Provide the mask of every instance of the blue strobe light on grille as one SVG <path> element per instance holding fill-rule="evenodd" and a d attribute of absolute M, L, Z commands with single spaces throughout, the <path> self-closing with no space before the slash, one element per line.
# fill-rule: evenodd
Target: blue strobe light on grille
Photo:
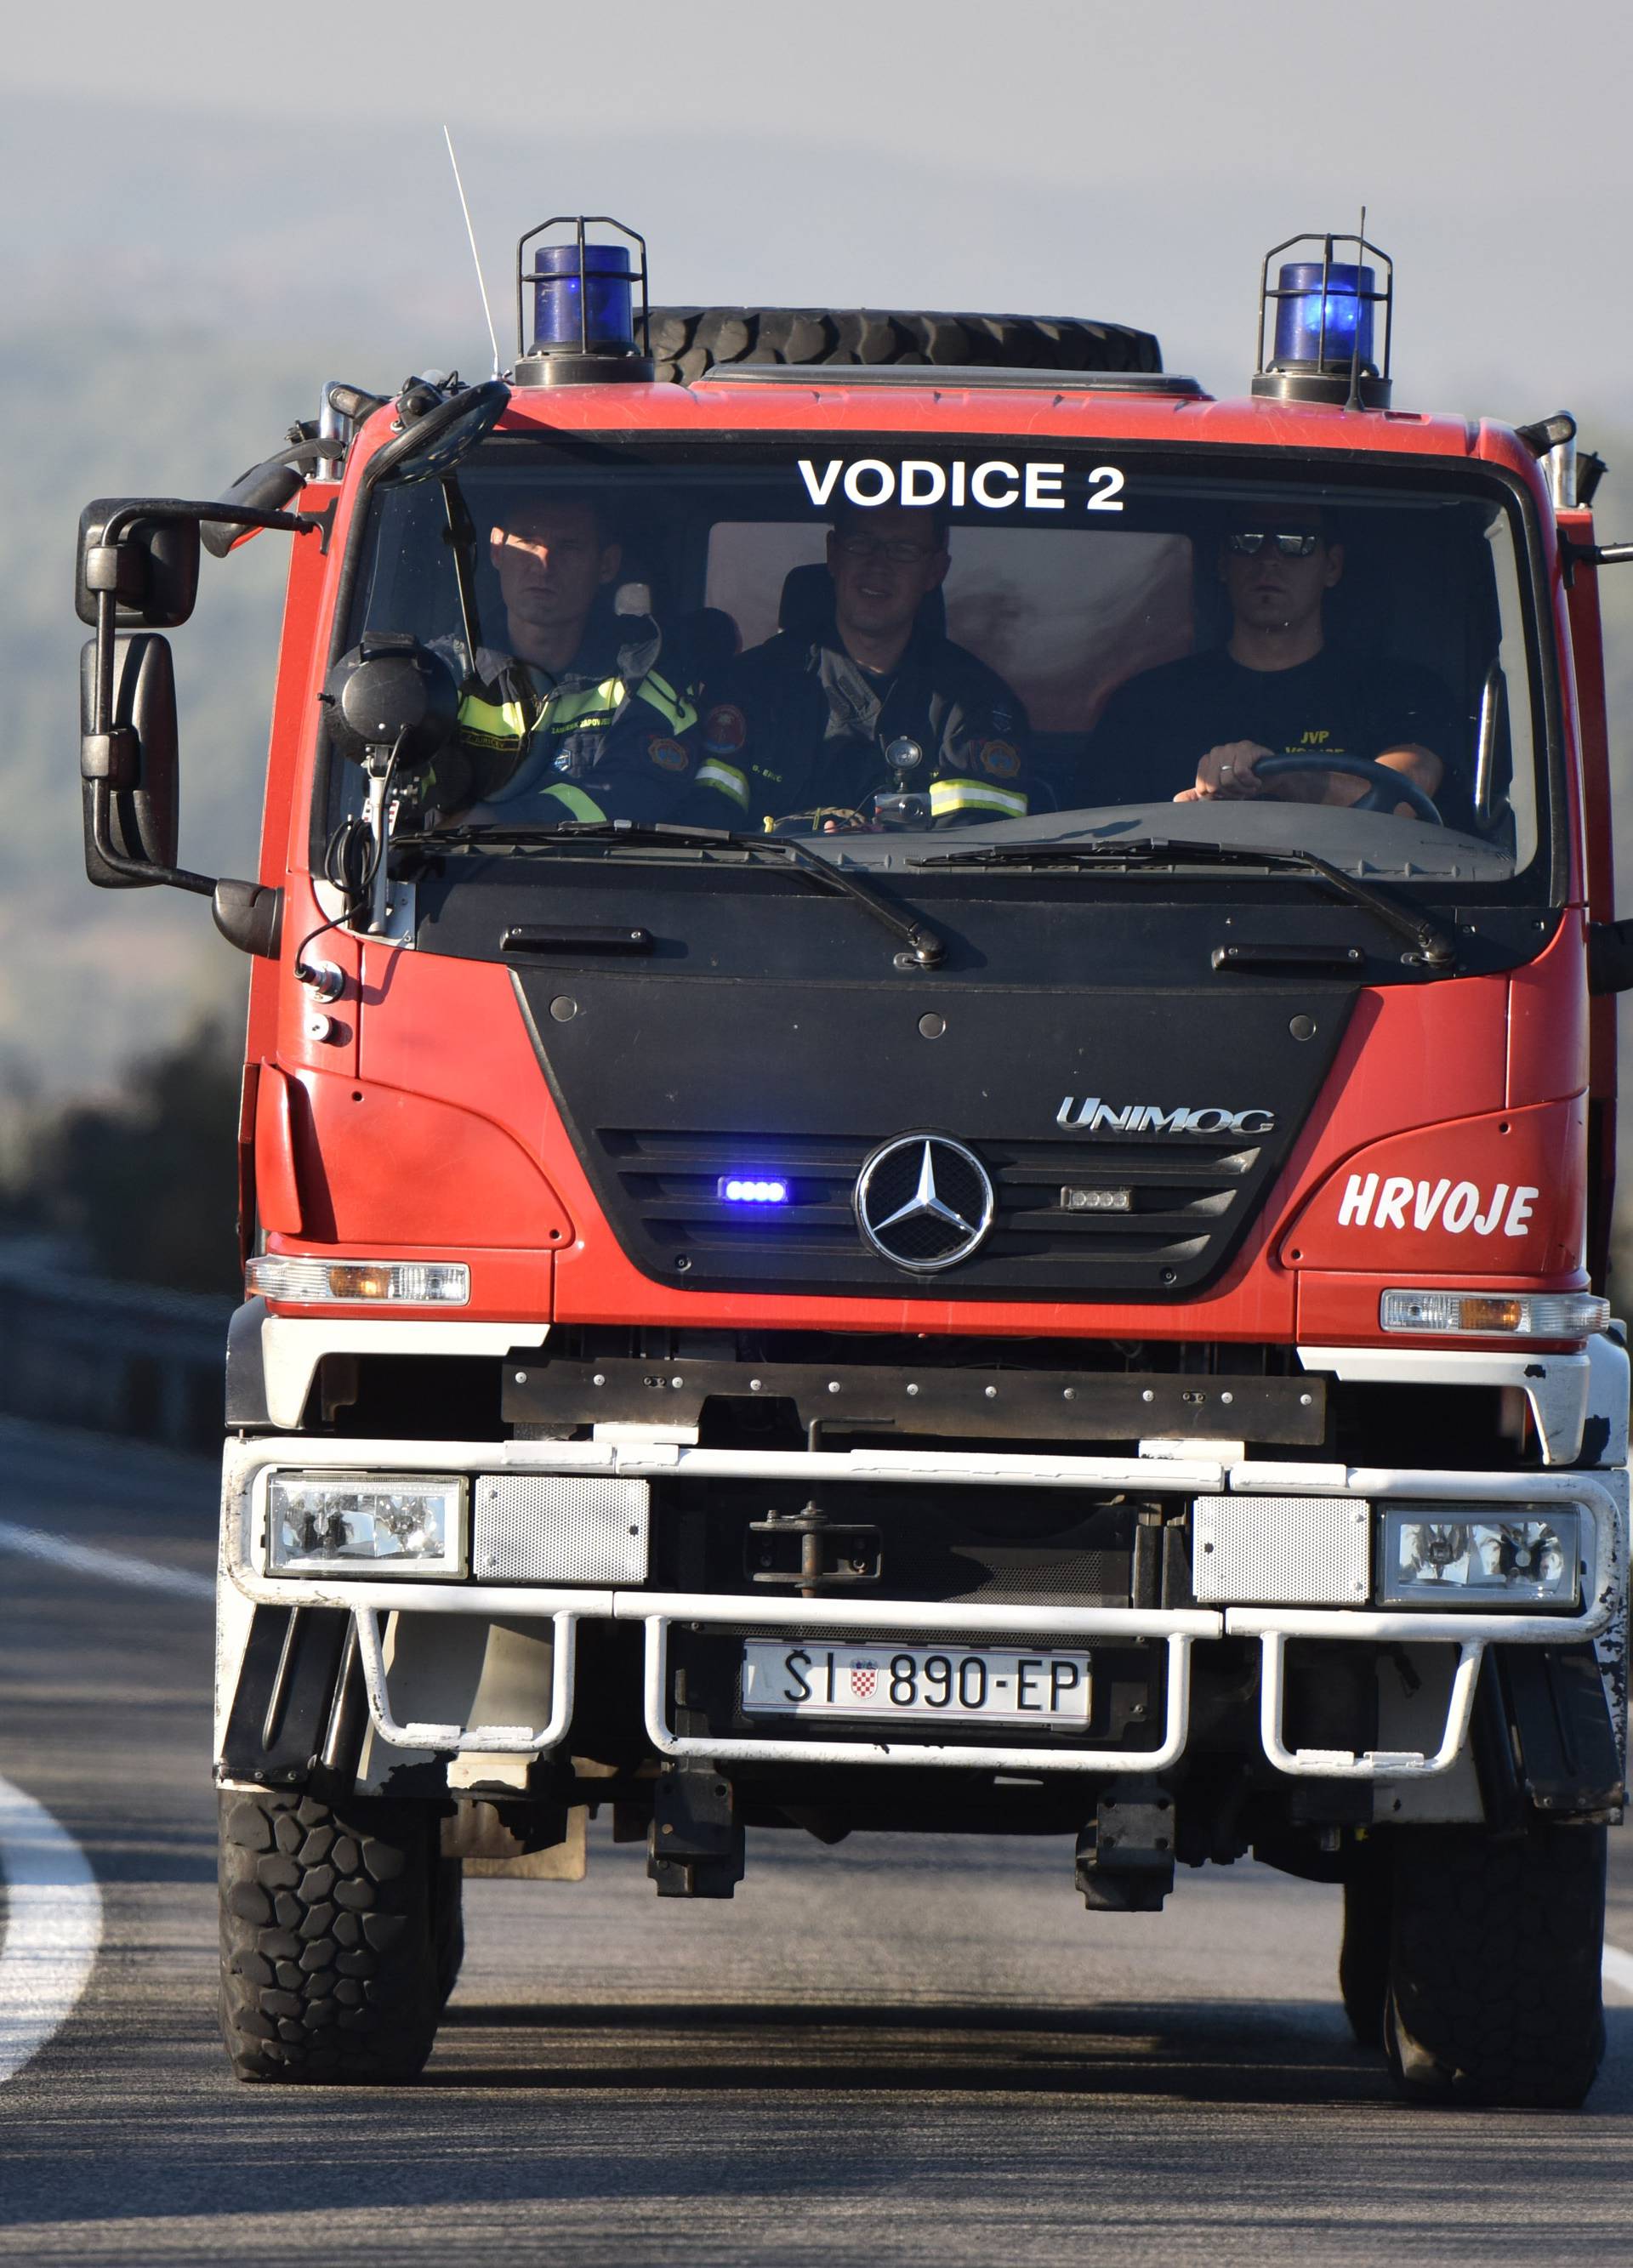
<path fill-rule="evenodd" d="M 784 1178 L 773 1176 L 734 1175 L 721 1178 L 717 1182 L 717 1196 L 728 1204 L 780 1204 L 789 1202 L 789 1184 Z"/>

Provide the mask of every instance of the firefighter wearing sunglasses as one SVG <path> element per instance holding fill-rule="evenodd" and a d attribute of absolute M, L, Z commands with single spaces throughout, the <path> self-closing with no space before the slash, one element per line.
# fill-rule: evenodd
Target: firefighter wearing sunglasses
<path fill-rule="evenodd" d="M 1450 696 L 1431 673 L 1415 665 L 1354 650 L 1326 637 L 1323 604 L 1344 572 L 1344 550 L 1317 510 L 1282 506 L 1245 514 L 1225 533 L 1216 570 L 1230 607 L 1230 628 L 1226 643 L 1144 673 L 1121 686 L 1108 703 L 1090 748 L 1085 801 L 1278 799 L 1338 805 L 1356 804 L 1374 784 L 1363 777 L 1321 770 L 1316 762 L 1261 781 L 1256 768 L 1268 755 L 1362 757 L 1400 773 L 1437 804 L 1447 824 L 1468 823 L 1467 792 L 1460 776 L 1449 770 L 1463 738 Z"/>

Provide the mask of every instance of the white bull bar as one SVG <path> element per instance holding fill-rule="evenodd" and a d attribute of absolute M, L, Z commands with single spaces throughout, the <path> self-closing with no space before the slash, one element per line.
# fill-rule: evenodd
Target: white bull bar
<path fill-rule="evenodd" d="M 666 1441 L 381 1442 L 292 1437 L 244 1439 L 227 1445 L 220 1580 L 243 1600 L 273 1606 L 341 1608 L 353 1616 L 371 1722 L 379 1739 L 395 1747 L 442 1751 L 543 1755 L 560 1746 L 572 1721 L 577 1624 L 583 1619 L 645 1624 L 644 1709 L 647 1733 L 661 1755 L 714 1760 L 973 1768 L 1002 1771 L 1150 1774 L 1178 1761 L 1188 1741 L 1191 1651 L 1198 1641 L 1250 1638 L 1260 1645 L 1260 1734 L 1267 1761 L 1289 1776 L 1375 1780 L 1430 1777 L 1452 1769 L 1466 1744 L 1482 1653 L 1489 1643 L 1562 1646 L 1606 1634 L 1624 1602 L 1626 1517 L 1603 1478 L 1571 1471 L 1461 1473 L 1248 1460 L 1240 1462 L 859 1450 L 844 1453 L 708 1451 Z M 648 1588 L 270 1574 L 260 1572 L 252 1505 L 257 1475 L 272 1468 L 333 1471 L 431 1467 L 451 1472 L 605 1473 L 623 1477 L 873 1479 L 956 1487 L 1008 1484 L 1194 1496 L 1229 1492 L 1582 1508 L 1593 1543 L 1582 1609 L 1576 1616 L 1318 1608 L 1092 1609 L 658 1592 Z M 1164 1641 L 1168 1660 L 1161 1742 L 1147 1749 L 762 1737 L 677 1734 L 668 1722 L 669 1635 L 677 1623 L 729 1631 L 784 1627 L 805 1635 L 1026 1637 L 1035 1641 Z M 1442 1737 L 1431 1750 L 1352 1752 L 1289 1749 L 1284 1729 L 1286 1641 L 1292 1638 L 1359 1643 L 1453 1643 L 1459 1649 Z M 550 1619 L 553 1628 L 550 1709 L 543 1727 L 399 1722 L 392 1710 L 380 1616 L 398 1610 L 506 1620 Z"/>

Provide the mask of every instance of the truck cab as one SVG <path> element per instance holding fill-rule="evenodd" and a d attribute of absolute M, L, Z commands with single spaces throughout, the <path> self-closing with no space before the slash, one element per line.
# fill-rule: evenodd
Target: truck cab
<path fill-rule="evenodd" d="M 1615 1108 L 1613 1000 L 1633 961 L 1613 914 L 1596 541 L 1567 417 L 1521 430 L 1396 407 L 1375 248 L 1267 268 L 1252 390 L 1220 401 L 1116 327 L 737 311 L 634 313 L 628 259 L 577 228 L 536 262 L 534 335 L 506 380 L 417 379 L 391 400 L 329 386 L 317 425 L 223 501 L 100 500 L 82 525 L 87 857 L 92 880 L 197 887 L 252 961 L 240 1147 L 247 1293 L 228 1349 L 215 1765 L 222 1807 L 224 2024 L 240 2076 L 270 2082 L 411 2078 L 457 1971 L 462 1875 L 584 1876 L 591 1819 L 645 1842 L 658 1896 L 730 1897 L 748 1830 L 1052 1834 L 1090 1911 L 1158 1910 L 1181 1867 L 1257 1859 L 1344 1889 L 1346 2008 L 1414 2098 L 1575 2104 L 1598 2069 L 1606 1826 L 1619 1819 L 1624 1774 L 1628 1363 L 1605 1293 Z M 179 868 L 166 628 L 185 620 L 201 526 L 213 549 L 280 528 L 292 555 L 256 880 L 218 883 Z M 854 628 L 876 601 L 917 577 L 894 659 Z M 578 574 L 589 597 L 566 644 L 532 627 Z M 1542 1934 L 1553 1967 L 1504 1972 L 1498 1949 Z"/>

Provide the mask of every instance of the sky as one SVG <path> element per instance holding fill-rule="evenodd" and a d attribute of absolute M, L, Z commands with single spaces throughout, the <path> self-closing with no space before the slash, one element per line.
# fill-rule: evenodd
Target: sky
<path fill-rule="evenodd" d="M 1633 8 L 1585 0 L 1548 18 L 1518 0 L 1378 0 L 1359 11 L 1315 0 L 1129 6 L 1127 0 L 641 0 L 465 13 L 409 0 L 368 14 L 286 4 L 275 11 L 154 0 L 138 11 L 84 0 L 73 9 L 29 11 L 9 26 L 0 95 L 0 173 L 16 219 L 11 306 L 108 323 L 154 317 L 280 330 L 292 315 L 366 356 L 426 339 L 419 361 L 486 360 L 481 317 L 439 128 L 454 129 L 508 353 L 515 238 L 558 210 L 608 210 L 650 236 L 655 298 L 675 301 L 935 306 L 1089 313 L 1156 329 L 1170 365 L 1238 391 L 1251 371 L 1260 257 L 1297 229 L 1354 226 L 1359 206 L 1399 265 L 1398 401 L 1528 418 L 1566 405 L 1607 419 L 1621 415 L 1633 342 L 1624 213 Z"/>

